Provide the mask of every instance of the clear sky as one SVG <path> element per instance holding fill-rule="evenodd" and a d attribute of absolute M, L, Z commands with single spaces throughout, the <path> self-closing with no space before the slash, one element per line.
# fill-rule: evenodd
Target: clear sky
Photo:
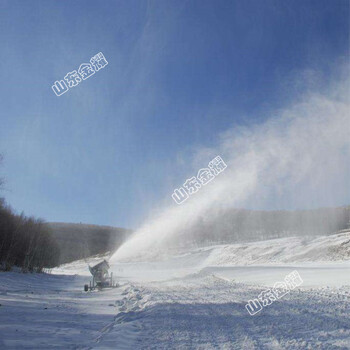
<path fill-rule="evenodd" d="M 135 227 L 158 200 L 171 197 L 172 190 L 194 171 L 188 161 L 194 148 L 214 146 L 218 134 L 235 125 L 248 125 L 266 118 L 269 110 L 278 109 L 300 92 L 294 77 L 317 69 L 325 81 L 338 60 L 348 57 L 349 43 L 349 0 L 312 1 L 306 0 L 264 1 L 260 0 L 136 1 L 98 1 L 0 0 L 0 65 L 2 81 L 0 88 L 0 152 L 5 156 L 0 175 L 6 178 L 6 190 L 0 193 L 16 211 L 41 217 L 49 221 L 80 222 Z M 52 92 L 51 85 L 101 51 L 109 62 L 105 68 L 59 97 Z"/>

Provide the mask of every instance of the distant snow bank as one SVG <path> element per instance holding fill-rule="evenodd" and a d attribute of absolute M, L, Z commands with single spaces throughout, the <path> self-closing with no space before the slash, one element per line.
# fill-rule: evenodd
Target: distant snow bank
<path fill-rule="evenodd" d="M 118 274 L 121 268 L 125 271 L 130 268 L 131 269 L 136 262 L 138 269 L 142 269 L 142 265 L 147 265 L 147 270 L 151 265 L 154 270 L 162 269 L 166 270 L 170 269 L 189 268 L 193 269 L 197 271 L 208 266 L 234 266 L 257 265 L 275 265 L 292 264 L 295 266 L 299 263 L 306 264 L 331 262 L 334 264 L 342 262 L 350 265 L 350 230 L 344 230 L 344 231 L 328 236 L 311 237 L 307 238 L 295 237 L 284 238 L 246 243 L 218 245 L 213 246 L 182 251 L 172 255 L 165 256 L 164 253 L 147 261 L 129 261 L 121 263 L 113 263 L 111 267 Z M 110 254 L 105 255 L 100 255 L 62 265 L 52 270 L 52 274 L 61 274 L 72 275 L 76 274 L 90 276 L 87 265 L 93 265 L 104 259 L 108 260 Z"/>
<path fill-rule="evenodd" d="M 261 264 L 286 263 L 311 262 L 350 261 L 350 230 L 345 230 L 339 233 L 327 236 L 323 236 L 312 238 L 292 237 L 240 244 L 235 244 L 216 246 L 211 248 L 211 253 L 206 260 L 206 265 L 216 266 Z"/>
<path fill-rule="evenodd" d="M 97 255 L 84 259 L 74 261 L 70 263 L 63 264 L 51 270 L 52 275 L 53 274 L 74 275 L 76 274 L 84 276 L 89 276 L 91 275 L 88 268 L 88 265 L 92 265 L 92 266 L 103 260 L 108 260 L 110 256 L 110 252 L 105 254 L 101 254 Z"/>
<path fill-rule="evenodd" d="M 215 245 L 206 247 L 182 249 L 171 253 L 163 251 L 147 253 L 148 255 L 121 261 L 118 263 L 153 262 L 162 262 L 166 264 L 176 263 L 177 266 L 188 267 L 198 265 L 202 267 L 211 266 L 226 266 L 266 264 L 273 264 L 307 262 L 338 262 L 350 261 L 350 230 L 343 230 L 331 235 L 324 236 L 292 237 L 274 239 L 244 243 Z"/>

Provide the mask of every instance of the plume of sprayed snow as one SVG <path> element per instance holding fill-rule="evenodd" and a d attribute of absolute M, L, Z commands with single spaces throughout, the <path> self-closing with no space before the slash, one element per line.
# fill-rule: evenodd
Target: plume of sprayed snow
<path fill-rule="evenodd" d="M 281 197 L 292 203 L 309 205 L 332 204 L 345 198 L 344 193 L 349 194 L 350 161 L 350 123 L 347 81 L 345 85 L 338 86 L 328 95 L 310 94 L 301 101 L 279 112 L 262 124 L 246 128 L 234 128 L 221 135 L 219 145 L 216 149 L 199 151 L 197 159 L 202 159 L 203 166 L 217 154 L 221 156 L 228 165 L 227 169 L 179 207 L 175 203 L 147 222 L 126 242 L 118 250 L 110 260 L 115 261 L 125 261 L 133 259 L 143 259 L 156 255 L 165 250 L 171 238 L 196 225 L 200 216 L 213 214 L 217 208 L 230 206 L 241 207 L 249 203 L 262 204 L 263 201 Z"/>

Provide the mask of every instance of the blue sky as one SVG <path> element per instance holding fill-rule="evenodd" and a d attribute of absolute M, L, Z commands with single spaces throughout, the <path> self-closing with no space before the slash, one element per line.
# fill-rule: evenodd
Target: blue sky
<path fill-rule="evenodd" d="M 81 222 L 131 227 L 138 225 L 160 199 L 169 198 L 175 186 L 193 172 L 190 161 L 195 147 L 212 147 L 217 141 L 217 135 L 235 125 L 250 125 L 268 117 L 269 111 L 280 108 L 302 92 L 294 77 L 311 69 L 317 71 L 326 82 L 336 62 L 347 57 L 349 48 L 349 2 L 345 0 L 323 1 L 205 1 L 34 1 L 0 0 L 1 72 L 0 151 L 5 157 L 0 173 L 6 180 L 6 189 L 1 194 L 14 209 L 52 221 Z M 101 51 L 110 64 L 58 98 L 51 89 L 52 84 Z"/>

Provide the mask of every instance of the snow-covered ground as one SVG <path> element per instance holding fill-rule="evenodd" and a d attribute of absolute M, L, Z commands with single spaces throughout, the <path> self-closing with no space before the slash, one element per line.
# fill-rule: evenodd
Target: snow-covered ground
<path fill-rule="evenodd" d="M 89 281 L 87 263 L 95 264 L 101 257 L 86 261 L 80 261 L 62 266 L 47 274 L 0 273 L 0 349 L 221 349 L 350 349 L 350 231 L 308 241 L 292 238 L 233 245 L 225 245 L 191 250 L 166 259 L 140 263 L 134 262 L 113 263 L 112 269 L 121 287 L 100 292 L 83 292 L 83 285 Z M 250 316 L 245 307 L 249 299 L 257 298 L 260 292 L 279 281 L 295 269 L 303 279 L 303 284 L 279 300 L 264 308 L 256 315 Z"/>

